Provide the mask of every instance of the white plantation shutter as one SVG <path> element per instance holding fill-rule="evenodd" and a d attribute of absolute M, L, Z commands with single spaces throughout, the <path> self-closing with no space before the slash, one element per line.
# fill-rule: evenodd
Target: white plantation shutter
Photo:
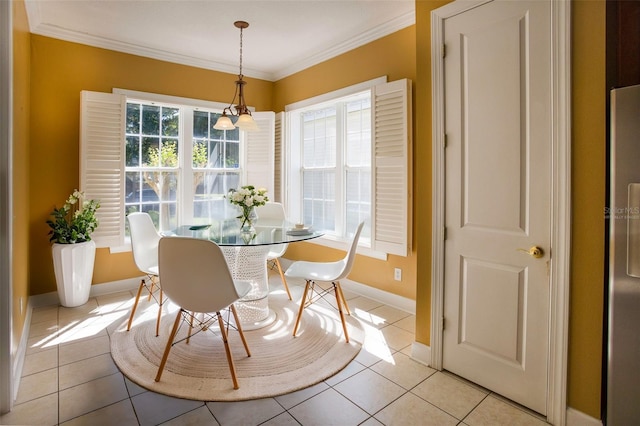
<path fill-rule="evenodd" d="M 274 157 L 274 189 L 272 201 L 283 203 L 284 199 L 283 193 L 284 171 L 284 137 L 284 127 L 285 121 L 284 112 L 275 114 Z"/>
<path fill-rule="evenodd" d="M 124 135 L 126 108 L 126 97 L 122 95 L 85 91 L 81 91 L 80 138 L 80 190 L 85 192 L 86 198 L 99 200 L 101 206 L 96 212 L 99 224 L 92 237 L 98 247 L 112 247 L 124 245 Z"/>
<path fill-rule="evenodd" d="M 275 193 L 274 178 L 274 154 L 275 112 L 254 112 L 252 115 L 259 129 L 258 131 L 245 132 L 244 137 L 244 158 L 245 156 L 243 179 L 244 185 L 252 185 L 256 187 L 263 187 L 267 189 L 267 195 L 271 200 Z"/>
<path fill-rule="evenodd" d="M 372 187 L 374 200 L 371 225 L 373 250 L 405 256 L 410 252 L 412 216 L 411 218 L 412 186 L 411 148 L 412 142 L 411 80 L 404 79 L 375 86 L 372 91 Z"/>

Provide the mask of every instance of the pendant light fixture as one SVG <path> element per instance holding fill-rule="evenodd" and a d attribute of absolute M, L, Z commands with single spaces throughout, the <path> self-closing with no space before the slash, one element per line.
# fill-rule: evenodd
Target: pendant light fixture
<path fill-rule="evenodd" d="M 242 21 L 235 21 L 234 26 L 240 29 L 240 56 L 238 80 L 236 80 L 236 87 L 234 96 L 229 106 L 223 110 L 222 116 L 219 118 L 214 126 L 214 129 L 221 130 L 232 130 L 236 128 L 246 131 L 253 131 L 259 129 L 249 110 L 246 105 L 244 97 L 244 86 L 246 83 L 243 79 L 242 66 L 243 29 L 249 27 L 249 23 Z M 234 125 L 229 116 L 238 117 Z M 238 103 L 234 105 L 237 99 Z"/>

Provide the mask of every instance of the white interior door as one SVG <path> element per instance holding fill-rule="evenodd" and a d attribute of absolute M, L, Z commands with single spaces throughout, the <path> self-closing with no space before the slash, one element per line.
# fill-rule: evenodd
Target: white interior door
<path fill-rule="evenodd" d="M 444 61 L 444 84 L 446 145 L 445 156 L 445 219 L 443 367 L 455 373 L 543 414 L 547 412 L 549 333 L 549 301 L 551 237 L 551 56 L 550 1 L 498 1 L 487 3 L 446 19 L 444 23 L 445 56 Z M 539 246 L 540 255 L 528 251 Z"/>

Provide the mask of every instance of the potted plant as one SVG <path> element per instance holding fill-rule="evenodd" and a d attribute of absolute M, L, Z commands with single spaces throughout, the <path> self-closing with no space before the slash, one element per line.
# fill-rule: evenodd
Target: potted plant
<path fill-rule="evenodd" d="M 96 210 L 101 206 L 97 200 L 86 200 L 82 192 L 74 190 L 61 208 L 54 208 L 51 214 L 53 218 L 46 222 L 51 229 L 49 233 L 52 244 L 53 261 L 59 299 L 62 306 L 69 307 L 80 306 L 88 301 L 92 278 L 96 247 L 91 235 L 98 225 Z"/>

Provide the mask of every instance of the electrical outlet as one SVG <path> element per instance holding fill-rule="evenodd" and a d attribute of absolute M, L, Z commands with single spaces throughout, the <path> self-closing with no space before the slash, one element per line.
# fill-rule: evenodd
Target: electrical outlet
<path fill-rule="evenodd" d="M 394 273 L 394 279 L 397 281 L 401 281 L 402 279 L 402 270 L 399 268 L 395 268 Z"/>

